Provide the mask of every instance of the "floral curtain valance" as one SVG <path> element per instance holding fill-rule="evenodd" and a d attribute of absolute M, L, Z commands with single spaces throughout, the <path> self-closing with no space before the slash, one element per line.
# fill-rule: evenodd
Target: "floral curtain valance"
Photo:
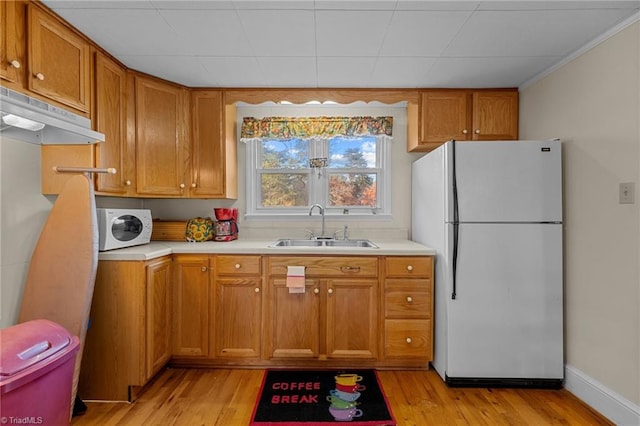
<path fill-rule="evenodd" d="M 266 138 L 283 139 L 299 138 L 303 139 L 314 138 L 324 138 L 328 139 L 338 136 L 385 136 L 390 138 L 392 134 L 393 117 L 389 116 L 377 117 L 267 117 L 260 119 L 249 117 L 244 117 L 241 129 L 241 140 L 245 142 L 249 140 Z"/>

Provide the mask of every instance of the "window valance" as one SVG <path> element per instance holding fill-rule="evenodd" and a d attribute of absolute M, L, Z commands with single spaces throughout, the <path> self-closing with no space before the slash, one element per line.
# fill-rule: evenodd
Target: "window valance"
<path fill-rule="evenodd" d="M 370 136 L 380 136 L 392 138 L 393 117 L 389 116 L 377 117 L 363 117 L 267 117 L 259 119 L 252 117 L 244 117 L 241 129 L 241 141 L 246 142 L 250 140 L 267 138 L 280 139 L 289 139 L 298 138 L 302 139 L 317 138 L 329 139 L 339 136 L 345 137 Z"/>

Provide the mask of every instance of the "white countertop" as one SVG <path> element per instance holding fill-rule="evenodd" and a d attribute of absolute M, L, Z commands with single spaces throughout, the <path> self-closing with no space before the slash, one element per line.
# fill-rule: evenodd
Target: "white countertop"
<path fill-rule="evenodd" d="M 371 240 L 380 248 L 341 247 L 268 247 L 276 240 L 239 239 L 234 241 L 222 242 L 197 242 L 152 241 L 148 244 L 103 252 L 99 252 L 99 260 L 148 260 L 167 255 L 178 253 L 205 254 L 261 254 L 276 255 L 281 254 L 285 255 L 306 254 L 329 255 L 398 255 L 402 256 L 421 255 L 435 255 L 436 250 L 409 240 Z"/>

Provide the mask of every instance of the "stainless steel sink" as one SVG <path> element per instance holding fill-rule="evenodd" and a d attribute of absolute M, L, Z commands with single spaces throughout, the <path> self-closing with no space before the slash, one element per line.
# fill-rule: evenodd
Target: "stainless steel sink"
<path fill-rule="evenodd" d="M 280 239 L 269 245 L 269 247 L 345 247 L 368 248 L 379 248 L 378 246 L 369 240 L 365 239 L 350 239 L 346 240 L 324 239 Z"/>

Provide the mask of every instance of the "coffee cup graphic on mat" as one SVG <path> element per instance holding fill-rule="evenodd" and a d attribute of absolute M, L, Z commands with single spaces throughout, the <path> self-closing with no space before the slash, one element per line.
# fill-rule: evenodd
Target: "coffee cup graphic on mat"
<path fill-rule="evenodd" d="M 354 408 L 358 403 L 353 401 L 346 401 L 335 396 L 331 395 L 330 395 L 326 397 L 327 401 L 331 402 L 331 407 L 335 408 L 342 409 Z"/>
<path fill-rule="evenodd" d="M 349 393 L 360 392 L 367 390 L 365 386 L 360 384 L 348 385 L 344 385 L 337 383 L 336 384 L 336 390 Z"/>
<path fill-rule="evenodd" d="M 336 384 L 339 384 L 348 386 L 352 386 L 363 379 L 363 377 L 359 375 L 355 374 L 340 374 L 336 376 L 335 377 Z"/>
<path fill-rule="evenodd" d="M 356 391 L 354 392 L 346 392 L 335 389 L 330 391 L 331 396 L 334 396 L 341 399 L 345 401 L 355 401 L 360 397 L 361 393 Z"/>
<path fill-rule="evenodd" d="M 363 410 L 354 408 L 348 409 L 341 409 L 330 407 L 329 410 L 334 419 L 338 421 L 349 421 L 357 417 L 361 417 L 363 414 Z"/>

